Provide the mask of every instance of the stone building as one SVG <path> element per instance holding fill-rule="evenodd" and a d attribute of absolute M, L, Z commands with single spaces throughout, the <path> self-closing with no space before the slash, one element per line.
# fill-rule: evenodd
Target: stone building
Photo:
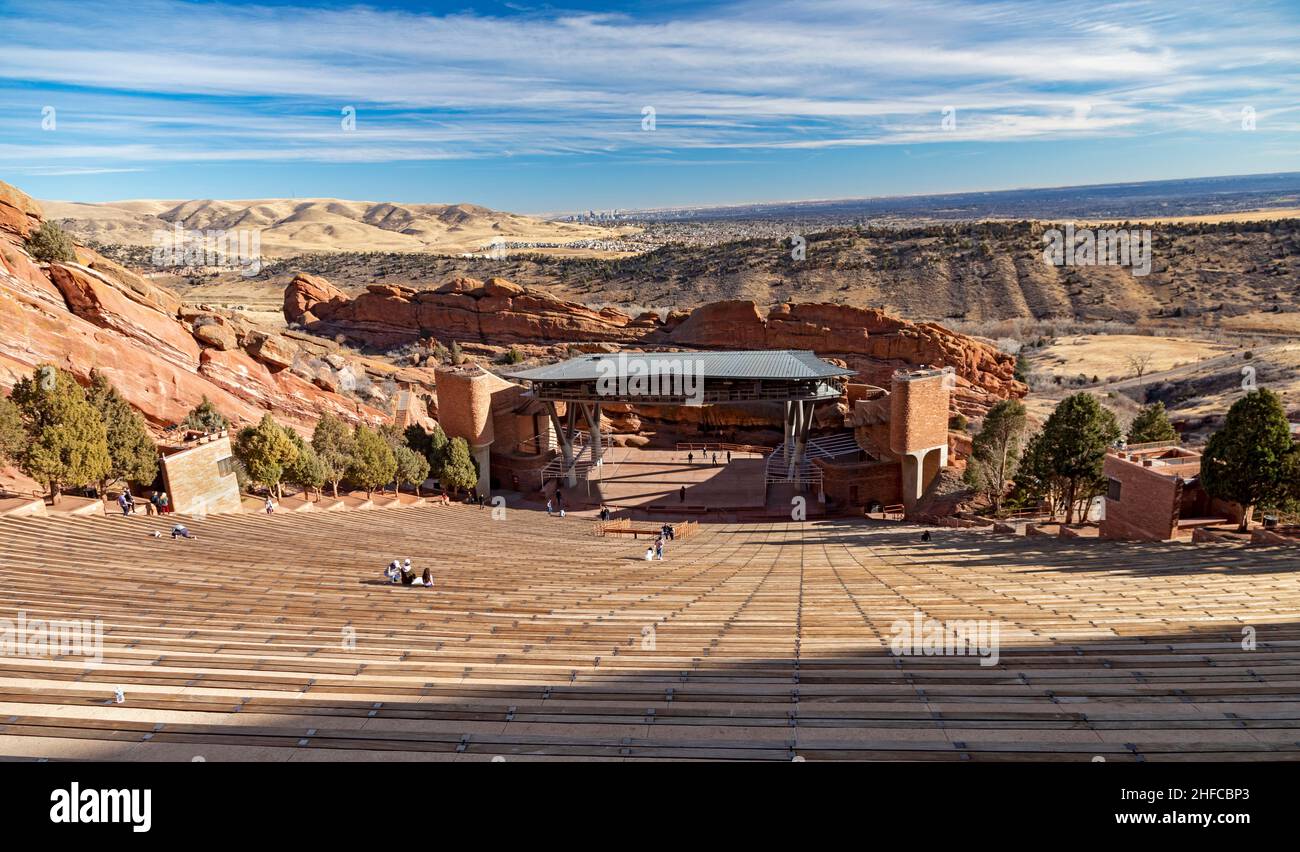
<path fill-rule="evenodd" d="M 1099 535 L 1108 539 L 1164 541 L 1191 536 L 1195 527 L 1240 522 L 1241 506 L 1211 498 L 1200 484 L 1201 454 L 1172 443 L 1163 442 L 1119 449 L 1106 454 L 1103 470 L 1108 482 L 1104 519 L 1100 522 Z"/>
<path fill-rule="evenodd" d="M 826 497 L 842 505 L 867 508 L 900 504 L 910 510 L 949 462 L 949 417 L 951 373 L 943 369 L 924 368 L 916 370 L 900 370 L 893 373 L 890 389 L 855 383 L 846 387 L 847 421 L 862 452 L 855 457 L 817 460 L 823 474 L 823 489 Z"/>
<path fill-rule="evenodd" d="M 211 435 L 199 436 L 181 443 L 160 447 L 163 484 L 174 513 L 201 515 L 241 511 L 241 500 L 229 432 L 221 432 Z"/>
<path fill-rule="evenodd" d="M 489 495 L 494 487 L 511 488 L 517 478 L 521 488 L 536 489 L 542 486 L 542 470 L 555 443 L 548 415 L 541 403 L 527 396 L 525 387 L 505 380 L 477 365 L 439 368 L 436 375 L 438 423 L 448 436 L 466 439 L 479 471 L 478 489 L 480 494 Z"/>

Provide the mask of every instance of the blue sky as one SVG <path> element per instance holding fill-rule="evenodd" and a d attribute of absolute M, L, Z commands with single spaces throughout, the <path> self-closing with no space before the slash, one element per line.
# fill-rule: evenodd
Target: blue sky
<path fill-rule="evenodd" d="M 0 177 L 38 197 L 53 199 L 333 197 L 414 202 L 470 202 L 527 212 L 933 193 L 1300 170 L 1300 2 L 985 2 L 981 0 L 741 0 L 734 2 L 383 3 L 0 0 Z M 350 106 L 356 126 L 343 127 Z"/>

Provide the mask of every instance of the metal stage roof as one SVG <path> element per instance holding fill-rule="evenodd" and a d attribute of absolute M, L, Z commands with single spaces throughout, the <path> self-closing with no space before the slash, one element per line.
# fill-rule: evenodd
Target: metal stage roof
<path fill-rule="evenodd" d="M 751 351 L 671 352 L 636 352 L 587 354 L 559 363 L 506 374 L 510 378 L 532 381 L 593 381 L 609 375 L 610 367 L 602 367 L 601 363 L 612 363 L 617 371 L 627 376 L 627 367 L 635 362 L 645 366 L 635 368 L 643 375 L 659 375 L 673 369 L 680 369 L 680 363 L 689 360 L 691 365 L 698 364 L 705 379 L 811 379 L 853 375 L 853 371 L 838 367 L 817 357 L 814 352 L 805 350 L 755 350 Z M 671 362 L 679 362 L 675 368 Z"/>
<path fill-rule="evenodd" d="M 717 351 L 629 352 L 588 354 L 559 363 L 505 374 L 510 378 L 530 382 L 537 399 L 594 402 L 632 402 L 699 405 L 731 402 L 817 400 L 836 398 L 842 393 L 836 379 L 854 375 L 854 371 L 832 365 L 806 350 L 756 350 L 752 351 Z"/>

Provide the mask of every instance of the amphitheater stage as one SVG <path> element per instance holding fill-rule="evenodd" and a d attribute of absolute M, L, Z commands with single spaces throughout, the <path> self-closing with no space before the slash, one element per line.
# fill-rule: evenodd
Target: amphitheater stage
<path fill-rule="evenodd" d="M 725 511 L 763 509 L 765 505 L 765 459 L 757 454 L 732 453 L 732 462 L 726 463 L 726 453 L 717 453 L 718 463 L 712 464 L 713 453 L 695 452 L 693 464 L 685 451 L 614 447 L 606 450 L 603 463 L 591 476 L 589 498 L 588 483 L 580 481 L 576 487 L 564 489 L 569 498 L 593 504 L 603 503 L 619 509 L 637 509 L 690 507 L 692 511 Z M 686 486 L 686 500 L 681 500 L 680 489 Z"/>
<path fill-rule="evenodd" d="M 709 524 L 668 547 L 664 562 L 641 559 L 644 543 L 595 537 L 590 519 L 442 505 L 350 511 L 231 515 L 186 520 L 195 540 L 166 537 L 177 516 L 0 518 L 0 619 L 101 625 L 99 653 L 8 650 L 0 659 L 0 758 L 206 761 L 577 760 L 1239 761 L 1300 759 L 1300 579 L 1294 547 L 1136 544 L 996 537 L 981 530 L 942 530 L 921 542 L 919 528 L 854 520 Z M 995 654 L 957 655 L 897 643 L 899 631 L 921 622 L 996 627 Z M 433 589 L 386 585 L 380 571 L 397 556 L 433 571 Z"/>

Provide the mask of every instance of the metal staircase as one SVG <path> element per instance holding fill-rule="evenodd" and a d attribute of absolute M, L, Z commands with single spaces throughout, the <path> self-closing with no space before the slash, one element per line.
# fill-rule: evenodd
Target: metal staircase
<path fill-rule="evenodd" d="M 862 451 L 851 431 L 808 440 L 804 455 L 791 476 L 790 463 L 795 450 L 784 442 L 767 458 L 766 479 L 767 484 L 792 482 L 816 484 L 822 482 L 822 471 L 812 461 L 817 458 L 832 459 L 858 453 Z"/>

